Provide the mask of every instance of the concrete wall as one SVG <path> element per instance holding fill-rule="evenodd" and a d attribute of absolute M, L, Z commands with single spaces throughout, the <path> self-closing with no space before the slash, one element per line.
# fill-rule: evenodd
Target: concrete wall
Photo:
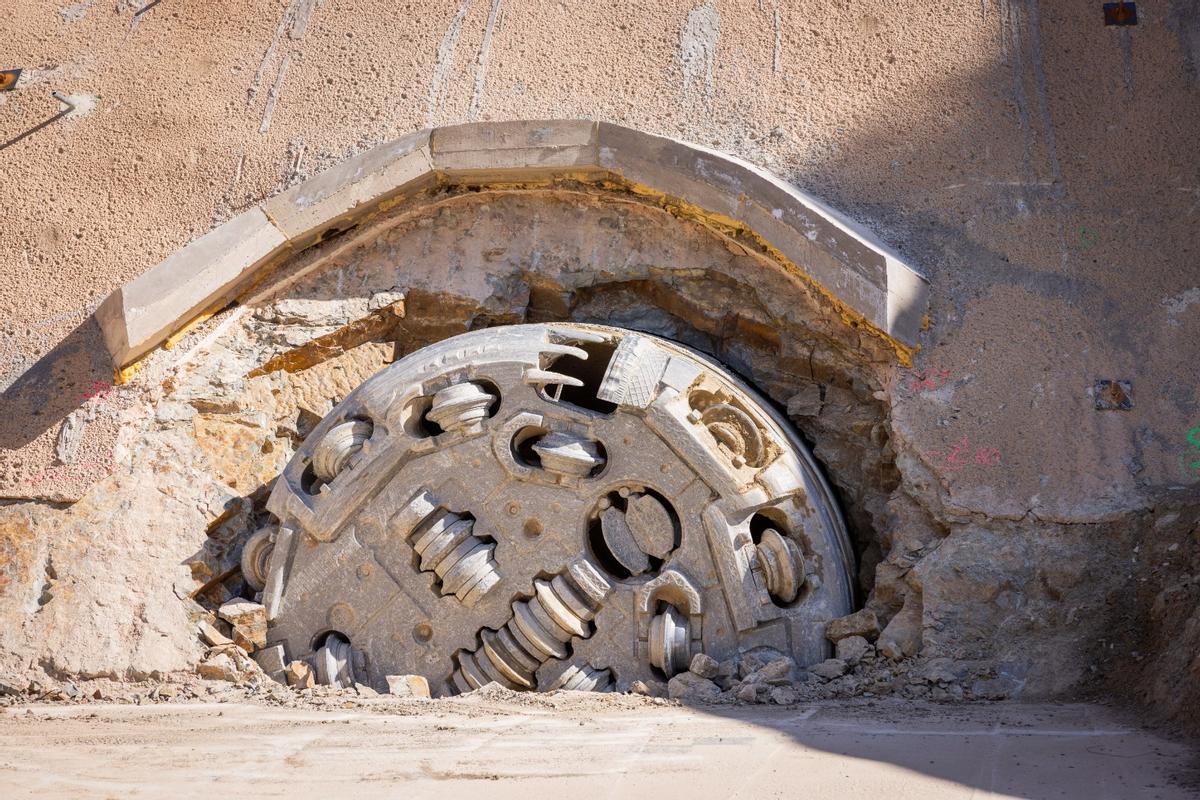
<path fill-rule="evenodd" d="M 69 502 L 109 469 L 122 411 L 136 413 L 140 388 L 108 390 L 112 372 L 90 313 L 109 292 L 240 210 L 368 146 L 419 128 L 467 120 L 592 117 L 697 142 L 763 165 L 864 223 L 931 279 L 932 318 L 913 371 L 895 370 L 889 396 L 893 437 L 905 444 L 900 466 L 941 518 L 961 524 L 1008 522 L 1007 536 L 1069 530 L 1073 536 L 1105 536 L 1112 526 L 1146 537 L 1112 601 L 1156 653 L 1177 638 L 1164 606 L 1194 610 L 1195 534 L 1199 454 L 1187 435 L 1200 426 L 1200 276 L 1195 229 L 1200 213 L 1200 13 L 1191 2 L 1140 3 L 1136 28 L 1104 27 L 1099 2 L 988 0 L 958 4 L 865 2 L 529 3 L 510 0 L 398 3 L 302 0 L 197 4 L 163 0 L 139 16 L 129 0 L 62 4 L 34 1 L 12 8 L 0 24 L 7 67 L 28 68 L 16 91 L 0 96 L 0 193 L 0 308 L 4 319 L 0 350 L 0 495 Z M 1131 381 L 1132 410 L 1096 410 L 1097 379 Z M 72 97 L 77 110 L 14 142 L 60 109 L 51 89 Z M 1164 582 L 1183 592 L 1162 601 Z M 1176 655 L 1175 671 L 1197 668 Z"/>

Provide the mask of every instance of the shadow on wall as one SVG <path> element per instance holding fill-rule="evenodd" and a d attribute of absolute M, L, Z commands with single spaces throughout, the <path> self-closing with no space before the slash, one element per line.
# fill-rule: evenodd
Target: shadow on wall
<path fill-rule="evenodd" d="M 99 386 L 110 386 L 113 379 L 114 367 L 96 318 L 92 316 L 87 318 L 52 349 L 26 370 L 0 395 L 0 449 L 18 450 L 60 423 L 75 410 L 83 406 Z"/>

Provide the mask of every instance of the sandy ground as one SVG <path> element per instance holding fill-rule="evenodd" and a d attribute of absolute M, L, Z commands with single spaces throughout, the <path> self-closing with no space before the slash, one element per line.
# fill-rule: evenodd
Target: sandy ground
<path fill-rule="evenodd" d="M 448 797 L 531 798 L 549 791 L 560 797 L 829 798 L 838 796 L 925 800 L 1001 798 L 1115 800 L 1198 797 L 1200 790 L 1185 785 L 1196 754 L 1191 748 L 1138 728 L 1100 708 L 1086 705 L 822 705 L 777 709 L 750 708 L 698 709 L 659 704 L 603 703 L 568 698 L 534 704 L 481 698 L 419 703 L 381 702 L 377 707 L 323 710 L 277 708 L 243 703 L 152 705 L 23 706 L 6 709 L 0 719 L 0 798 L 108 798 L 245 796 L 303 798 Z"/>

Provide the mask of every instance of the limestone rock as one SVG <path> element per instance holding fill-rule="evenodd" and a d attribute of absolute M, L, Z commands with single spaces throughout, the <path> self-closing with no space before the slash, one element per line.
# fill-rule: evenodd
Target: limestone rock
<path fill-rule="evenodd" d="M 692 660 L 689 669 L 691 673 L 703 678 L 712 679 L 716 677 L 720 670 L 720 663 L 707 654 L 701 653 L 697 653 Z"/>
<path fill-rule="evenodd" d="M 218 628 L 208 620 L 203 619 L 197 622 L 197 627 L 202 640 L 210 646 L 219 647 L 233 644 L 232 640 L 220 632 Z"/>
<path fill-rule="evenodd" d="M 276 645 L 256 651 L 252 657 L 267 676 L 278 683 L 286 683 L 286 666 L 284 648 L 280 645 Z"/>
<path fill-rule="evenodd" d="M 787 685 L 794 681 L 796 664 L 792 658 L 781 656 L 765 664 L 745 677 L 743 682 L 751 684 L 760 683 L 770 685 Z"/>
<path fill-rule="evenodd" d="M 836 645 L 836 657 L 852 665 L 857 665 L 872 647 L 862 636 L 851 636 L 840 640 Z"/>
<path fill-rule="evenodd" d="M 791 705 L 797 702 L 799 698 L 799 693 L 793 688 L 789 686 L 779 686 L 771 689 L 769 695 L 771 702 L 780 705 Z"/>
<path fill-rule="evenodd" d="M 751 684 L 745 683 L 736 688 L 735 695 L 740 702 L 749 703 L 758 703 L 760 690 L 765 692 L 766 687 L 760 684 Z"/>
<path fill-rule="evenodd" d="M 265 646 L 267 634 L 267 610 L 260 604 L 245 599 L 236 599 L 222 605 L 218 612 L 219 616 L 229 622 L 233 629 L 233 641 L 248 652 L 252 652 Z"/>
<path fill-rule="evenodd" d="M 210 680 L 218 680 L 239 683 L 250 677 L 254 671 L 254 664 L 243 651 L 233 645 L 227 648 L 215 649 L 198 664 L 196 670 L 200 677 Z"/>
<path fill-rule="evenodd" d="M 690 672 L 685 672 L 672 677 L 668 684 L 668 694 L 670 698 L 685 701 L 705 702 L 714 700 L 720 695 L 721 689 L 710 680 L 698 676 Z"/>
<path fill-rule="evenodd" d="M 846 674 L 848 667 L 847 663 L 841 659 L 831 658 L 812 666 L 808 668 L 810 672 L 826 680 L 832 680 Z"/>
<path fill-rule="evenodd" d="M 910 595 L 901 611 L 889 623 L 879 636 L 878 647 L 880 653 L 893 660 L 914 656 L 920 651 L 922 642 L 922 617 L 919 596 Z"/>
<path fill-rule="evenodd" d="M 781 652 L 769 647 L 756 647 L 741 654 L 737 662 L 737 676 L 744 678 L 772 661 L 785 656 Z"/>
<path fill-rule="evenodd" d="M 853 614 L 832 620 L 826 626 L 826 638 L 835 643 L 850 636 L 860 636 L 870 641 L 876 640 L 880 633 L 879 622 L 875 612 L 869 609 L 863 609 Z"/>
<path fill-rule="evenodd" d="M 389 694 L 402 697 L 430 698 L 431 694 L 427 679 L 418 675 L 390 675 L 386 677 Z"/>
<path fill-rule="evenodd" d="M 315 673 L 311 666 L 305 662 L 296 660 L 289 663 L 286 668 L 285 673 L 286 680 L 289 686 L 299 690 L 312 689 L 315 685 Z"/>

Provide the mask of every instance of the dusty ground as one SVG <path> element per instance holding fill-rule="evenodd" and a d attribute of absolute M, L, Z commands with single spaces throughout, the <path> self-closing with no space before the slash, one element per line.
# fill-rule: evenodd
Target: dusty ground
<path fill-rule="evenodd" d="M 548 790 L 561 797 L 679 796 L 684 790 L 689 797 L 886 797 L 890 800 L 961 798 L 1074 798 L 1123 800 L 1197 797 L 1187 782 L 1195 752 L 1185 744 L 1166 740 L 1097 706 L 989 704 L 965 707 L 888 703 L 817 705 L 771 710 L 686 708 L 646 698 L 558 693 L 552 696 L 482 697 L 478 694 L 447 701 L 402 701 L 390 697 L 352 707 L 288 709 L 243 703 L 178 703 L 154 705 L 15 706 L 0 713 L 0 796 L 11 799 L 31 797 L 210 797 L 215 787 L 229 797 L 396 797 L 459 797 L 481 792 L 492 798 L 535 797 Z"/>

